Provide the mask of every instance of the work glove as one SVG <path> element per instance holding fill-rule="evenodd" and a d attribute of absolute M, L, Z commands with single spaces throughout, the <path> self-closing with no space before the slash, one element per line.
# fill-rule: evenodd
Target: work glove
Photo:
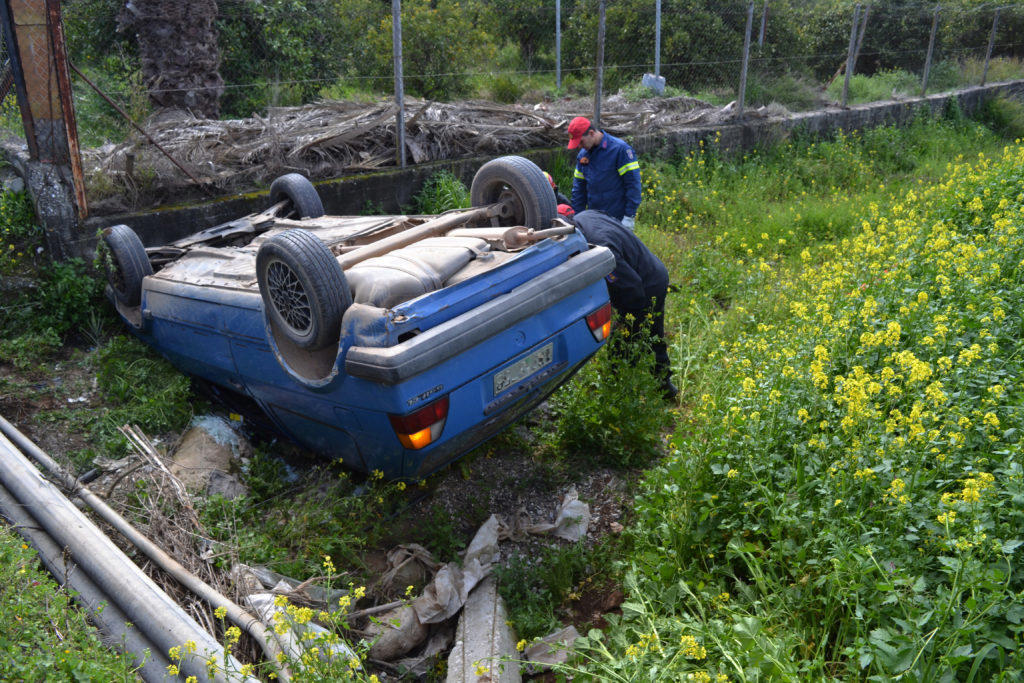
<path fill-rule="evenodd" d="M 635 226 L 635 221 L 634 217 L 626 216 L 621 221 L 623 225 L 631 231 L 633 231 Z"/>

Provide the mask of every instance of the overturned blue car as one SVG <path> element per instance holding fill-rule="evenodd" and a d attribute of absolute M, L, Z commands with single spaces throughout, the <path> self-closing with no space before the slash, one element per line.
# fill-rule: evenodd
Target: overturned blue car
<path fill-rule="evenodd" d="M 268 210 L 225 223 L 167 245 L 146 248 L 130 226 L 116 225 L 104 230 L 103 241 L 109 250 L 108 295 L 131 330 L 182 370 L 253 399 L 279 430 L 302 446 L 364 472 L 379 470 L 388 478 L 421 478 L 459 457 L 537 405 L 600 348 L 610 332 L 611 309 L 604 277 L 614 268 L 614 258 L 606 248 L 589 248 L 581 234 L 558 217 L 553 193 L 541 169 L 523 157 L 502 157 L 483 164 L 471 183 L 471 207 L 433 216 L 326 216 L 314 186 L 300 174 L 286 174 L 272 183 Z"/>

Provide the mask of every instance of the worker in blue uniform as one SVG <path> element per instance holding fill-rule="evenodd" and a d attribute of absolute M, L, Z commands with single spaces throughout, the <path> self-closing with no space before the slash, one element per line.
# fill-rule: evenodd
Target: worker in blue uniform
<path fill-rule="evenodd" d="M 664 306 L 669 283 L 669 275 L 664 263 L 648 249 L 639 238 L 618 221 L 601 211 L 587 210 L 565 218 L 572 221 L 591 245 L 607 247 L 615 257 L 615 268 L 606 278 L 611 302 L 626 330 L 625 338 L 612 347 L 624 348 L 626 344 L 638 340 L 647 346 L 646 351 L 653 353 L 655 362 L 654 372 L 661 384 L 661 390 L 666 399 L 674 400 L 679 392 L 671 380 L 671 365 L 665 340 L 664 321 Z"/>
<path fill-rule="evenodd" d="M 630 230 L 634 230 L 635 216 L 641 201 L 641 177 L 637 155 L 626 142 L 592 126 L 590 120 L 584 117 L 576 117 L 568 125 L 569 138 L 568 149 L 584 148 L 578 152 L 572 189 L 571 204 L 576 213 L 589 209 L 601 211 L 618 220 Z"/>

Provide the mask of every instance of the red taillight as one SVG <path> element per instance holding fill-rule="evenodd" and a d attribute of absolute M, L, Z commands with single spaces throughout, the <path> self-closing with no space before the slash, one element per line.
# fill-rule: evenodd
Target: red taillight
<path fill-rule="evenodd" d="M 600 343 L 609 337 L 611 330 L 611 322 L 612 308 L 610 302 L 605 304 L 600 308 L 586 316 L 586 321 L 595 339 Z"/>
<path fill-rule="evenodd" d="M 399 440 L 406 449 L 417 450 L 428 445 L 440 437 L 443 430 L 449 407 L 449 397 L 445 396 L 407 415 L 389 415 L 390 422 Z"/>

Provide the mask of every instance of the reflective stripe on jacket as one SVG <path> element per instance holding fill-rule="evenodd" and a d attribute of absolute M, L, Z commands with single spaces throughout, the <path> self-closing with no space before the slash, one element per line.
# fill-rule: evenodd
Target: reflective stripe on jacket
<path fill-rule="evenodd" d="M 634 217 L 641 200 L 641 176 L 636 152 L 625 142 L 605 132 L 601 144 L 591 150 L 581 149 L 577 157 L 572 190 L 572 207 L 577 213 L 589 208 L 602 211 L 619 220 L 626 216 Z"/>

